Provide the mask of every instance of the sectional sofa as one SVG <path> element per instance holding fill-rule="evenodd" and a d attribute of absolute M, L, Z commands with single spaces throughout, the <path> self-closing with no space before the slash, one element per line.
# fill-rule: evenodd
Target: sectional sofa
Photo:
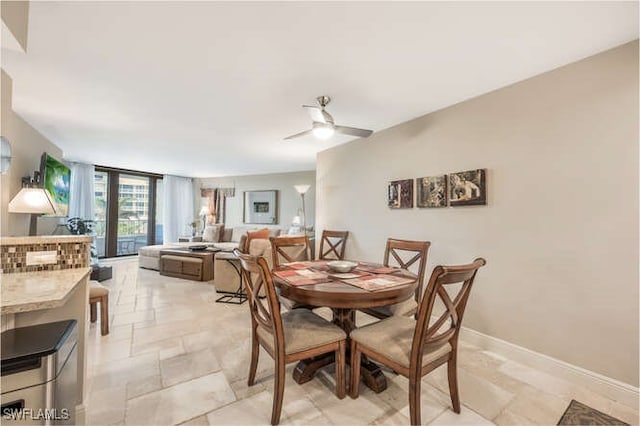
<path fill-rule="evenodd" d="M 238 247 L 241 237 L 249 230 L 255 228 L 245 227 L 225 228 L 224 225 L 209 225 L 203 234 L 202 241 L 192 242 L 182 242 L 170 243 L 159 245 L 152 245 L 141 247 L 138 252 L 139 254 L 139 267 L 147 269 L 159 270 L 160 266 L 160 251 L 172 248 L 184 248 L 197 245 L 205 245 L 218 248 L 223 251 L 229 252 Z"/>
<path fill-rule="evenodd" d="M 239 280 L 238 273 L 225 258 L 234 249 L 242 245 L 248 231 L 254 230 L 258 228 L 244 226 L 240 227 L 226 228 L 222 225 L 213 225 L 206 228 L 201 241 L 195 242 L 183 242 L 144 246 L 139 249 L 139 267 L 147 269 L 160 270 L 160 251 L 171 248 L 183 248 L 196 245 L 205 245 L 217 248 L 222 251 L 215 255 L 214 265 L 214 284 L 218 292 L 235 292 L 239 286 Z M 255 239 L 250 242 L 249 253 L 253 255 L 265 256 L 270 264 L 271 262 L 270 243 L 268 239 Z M 287 233 L 285 229 L 270 229 L 270 236 L 276 236 Z"/>

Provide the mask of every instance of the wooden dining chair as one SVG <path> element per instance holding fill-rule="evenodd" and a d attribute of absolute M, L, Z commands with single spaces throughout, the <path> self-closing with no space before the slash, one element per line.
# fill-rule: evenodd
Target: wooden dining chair
<path fill-rule="evenodd" d="M 334 352 L 336 363 L 336 386 L 335 391 L 338 398 L 343 399 L 346 395 L 346 333 L 339 327 L 306 309 L 297 309 L 281 314 L 279 301 L 267 263 L 264 258 L 243 254 L 236 249 L 234 253 L 239 257 L 245 281 L 251 315 L 252 329 L 252 338 L 251 358 L 248 381 L 248 386 L 252 386 L 255 380 L 260 346 L 264 348 L 275 361 L 275 377 L 271 424 L 275 425 L 279 423 L 283 400 L 286 364 L 328 353 Z M 264 287 L 266 298 L 257 297 Z"/>
<path fill-rule="evenodd" d="M 282 236 L 269 238 L 272 248 L 273 269 L 279 268 L 284 263 L 299 261 L 312 261 L 310 245 L 308 237 L 305 235 L 303 236 Z"/>
<path fill-rule="evenodd" d="M 321 260 L 343 260 L 345 252 L 347 239 L 349 232 L 347 231 L 337 231 L 323 230 L 320 246 L 320 253 L 318 259 Z"/>
<path fill-rule="evenodd" d="M 351 332 L 351 358 L 350 397 L 355 398 L 359 396 L 360 362 L 362 354 L 375 361 L 383 364 L 409 379 L 409 404 L 411 425 L 418 425 L 421 420 L 420 393 L 422 377 L 444 363 L 448 363 L 448 379 L 453 411 L 460 414 L 460 402 L 457 379 L 457 353 L 459 332 L 471 288 L 479 268 L 487 264 L 483 258 L 477 258 L 471 264 L 455 266 L 438 266 L 434 269 L 419 307 L 417 321 L 410 317 L 396 316 L 359 328 Z M 444 312 L 434 321 L 430 320 L 437 297 L 444 305 Z M 452 299 L 445 287 L 458 283 L 463 283 Z"/>
<path fill-rule="evenodd" d="M 279 268 L 284 263 L 299 261 L 309 261 L 313 260 L 312 258 L 309 239 L 306 235 L 301 236 L 282 236 L 269 238 L 272 249 L 272 267 L 275 269 Z M 284 297 L 280 296 L 280 300 L 288 310 L 303 308 L 307 308 L 312 309 L 312 306 L 298 303 L 290 300 Z"/>
<path fill-rule="evenodd" d="M 390 238 L 387 240 L 383 262 L 384 266 L 396 266 L 407 270 L 417 263 L 417 285 L 414 298 L 394 305 L 371 308 L 363 310 L 366 313 L 380 319 L 384 319 L 394 315 L 398 315 L 407 316 L 412 315 L 416 316 L 418 304 L 422 294 L 423 285 L 427 261 L 428 252 L 430 245 L 430 241 L 420 241 L 402 240 Z"/>

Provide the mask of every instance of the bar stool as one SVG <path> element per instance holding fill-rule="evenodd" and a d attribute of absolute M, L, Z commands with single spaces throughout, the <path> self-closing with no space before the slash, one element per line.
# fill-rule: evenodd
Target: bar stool
<path fill-rule="evenodd" d="M 97 319 L 97 304 L 100 303 L 101 319 L 101 335 L 105 335 L 109 334 L 108 302 L 109 289 L 103 286 L 96 281 L 90 281 L 89 301 L 90 307 L 90 320 L 93 324 Z"/>

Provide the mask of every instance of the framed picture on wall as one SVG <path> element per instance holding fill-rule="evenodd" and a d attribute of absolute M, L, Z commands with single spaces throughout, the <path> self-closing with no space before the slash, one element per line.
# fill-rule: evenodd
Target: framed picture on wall
<path fill-rule="evenodd" d="M 476 169 L 449 174 L 449 201 L 451 206 L 483 205 L 487 205 L 487 198 L 486 169 Z"/>
<path fill-rule="evenodd" d="M 447 207 L 447 175 L 442 175 L 418 178 L 416 180 L 416 205 L 420 208 L 428 208 Z"/>
<path fill-rule="evenodd" d="M 391 181 L 388 186 L 387 199 L 388 207 L 394 209 L 413 208 L 413 179 L 406 179 L 404 180 Z"/>
<path fill-rule="evenodd" d="M 261 191 L 244 191 L 244 223 L 251 224 L 278 224 L 277 190 L 265 190 Z"/>

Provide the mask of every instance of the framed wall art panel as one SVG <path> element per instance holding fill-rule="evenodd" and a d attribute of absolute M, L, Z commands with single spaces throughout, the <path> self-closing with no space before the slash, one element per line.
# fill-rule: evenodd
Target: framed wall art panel
<path fill-rule="evenodd" d="M 413 179 L 406 179 L 404 180 L 391 181 L 388 186 L 387 198 L 388 208 L 397 209 L 413 208 Z"/>
<path fill-rule="evenodd" d="M 447 207 L 447 175 L 442 175 L 418 178 L 416 180 L 416 205 L 420 208 L 428 208 Z"/>
<path fill-rule="evenodd" d="M 487 194 L 486 169 L 471 170 L 453 173 L 449 174 L 449 202 L 451 206 L 483 205 L 487 205 Z"/>

